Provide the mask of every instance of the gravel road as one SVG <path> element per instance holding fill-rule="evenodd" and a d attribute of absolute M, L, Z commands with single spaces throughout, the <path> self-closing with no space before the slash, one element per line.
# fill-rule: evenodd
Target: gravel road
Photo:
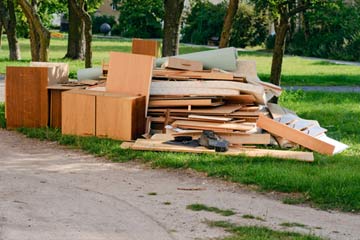
<path fill-rule="evenodd" d="M 274 229 L 296 231 L 315 234 L 333 239 L 360 239 L 360 215 L 322 211 L 303 206 L 285 205 L 268 195 L 252 192 L 239 185 L 216 180 L 188 170 L 182 171 L 154 169 L 139 163 L 111 163 L 101 158 L 97 158 L 79 151 L 67 149 L 52 142 L 43 142 L 27 138 L 15 132 L 0 130 L 0 240 L 32 240 L 45 239 L 49 240 L 72 239 L 80 240 L 163 239 L 206 239 L 224 236 L 228 234 L 221 229 L 209 228 L 203 220 L 227 220 L 244 225 L 263 225 Z M 228 218 L 210 212 L 194 212 L 186 209 L 187 204 L 200 203 L 225 209 L 233 209 L 237 214 Z M 295 222 L 307 225 L 307 227 L 284 228 L 278 225 L 284 222 Z M 242 214 L 251 214 L 265 219 L 265 222 L 242 218 Z M 198 191 L 184 191 L 177 188 L 202 188 Z M 157 195 L 149 195 L 150 191 Z"/>

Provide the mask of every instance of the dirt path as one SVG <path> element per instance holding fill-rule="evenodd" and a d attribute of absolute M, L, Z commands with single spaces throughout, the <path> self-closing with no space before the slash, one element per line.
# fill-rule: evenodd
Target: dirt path
<path fill-rule="evenodd" d="M 360 239 L 360 216 L 335 212 L 331 213 L 305 207 L 286 205 L 263 195 L 243 190 L 237 185 L 209 178 L 187 171 L 179 171 L 151 169 L 142 164 L 130 163 L 110 163 L 103 159 L 94 157 L 75 150 L 69 150 L 54 143 L 28 139 L 17 133 L 0 130 L 0 240 L 46 239 L 50 240 L 67 239 L 85 240 L 116 239 L 189 239 L 218 237 L 227 234 L 220 229 L 207 227 L 203 220 L 227 220 L 246 225 L 262 225 L 277 229 L 313 233 L 335 239 Z M 187 204 L 201 203 L 222 208 L 232 208 L 238 213 L 230 218 L 207 212 L 194 212 L 186 209 Z M 295 222 L 308 225 L 308 228 L 285 228 L 278 225 L 284 222 Z M 243 219 L 242 214 L 250 214 L 264 218 L 265 222 Z M 200 187 L 206 190 L 194 191 L 178 190 L 179 187 Z M 148 195 L 154 191 L 158 195 Z M 170 201 L 171 205 L 163 204 Z"/>

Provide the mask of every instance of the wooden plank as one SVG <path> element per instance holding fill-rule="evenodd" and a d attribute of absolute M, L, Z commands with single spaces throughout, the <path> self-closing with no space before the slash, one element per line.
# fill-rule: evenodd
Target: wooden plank
<path fill-rule="evenodd" d="M 255 126 L 255 124 L 249 123 L 250 124 L 244 123 L 237 124 L 229 123 L 222 123 L 204 122 L 192 121 L 180 120 L 176 120 L 172 125 L 172 126 L 177 127 L 191 129 L 198 129 L 202 130 L 213 129 L 223 129 L 230 130 L 247 131 L 253 129 Z"/>
<path fill-rule="evenodd" d="M 232 120 L 232 118 L 224 117 L 207 116 L 201 115 L 197 115 L 191 114 L 187 117 L 191 120 L 195 120 L 193 119 L 198 120 L 208 121 L 219 122 L 227 122 Z"/>
<path fill-rule="evenodd" d="M 292 111 L 277 104 L 272 103 L 268 103 L 267 105 L 268 109 L 270 112 L 273 118 L 274 119 L 279 118 L 286 114 L 290 113 L 294 115 L 296 115 L 296 113 Z"/>
<path fill-rule="evenodd" d="M 203 70 L 203 66 L 202 62 L 189 60 L 173 57 L 169 57 L 164 64 L 164 66 L 165 68 L 176 69 L 194 71 L 201 71 Z"/>
<path fill-rule="evenodd" d="M 135 54 L 147 55 L 155 57 L 159 57 L 160 46 L 158 42 L 159 41 L 153 40 L 138 39 L 134 38 L 133 40 L 132 38 L 132 53 Z"/>
<path fill-rule="evenodd" d="M 61 114 L 62 108 L 61 93 L 64 91 L 68 91 L 66 90 L 61 90 L 53 89 L 49 89 L 50 103 L 49 125 L 50 127 L 55 128 L 61 128 Z"/>
<path fill-rule="evenodd" d="M 323 154 L 332 155 L 334 152 L 335 147 L 332 145 L 313 137 L 308 135 L 303 132 L 294 129 L 284 124 L 278 122 L 262 115 L 260 115 L 257 122 L 257 126 L 273 134 L 277 135 L 307 148 L 318 152 Z"/>
<path fill-rule="evenodd" d="M 176 81 L 153 81 L 151 85 L 151 94 L 156 95 L 152 92 L 161 89 L 164 96 L 165 95 L 170 94 L 165 91 L 167 90 L 173 94 L 175 89 L 179 95 L 185 94 L 183 95 L 190 94 L 194 94 L 193 91 L 197 89 L 201 89 L 230 90 L 235 90 L 249 94 L 251 94 L 256 98 L 256 102 L 264 105 L 266 101 L 265 96 L 264 87 L 238 82 L 222 81 L 180 81 L 182 82 Z"/>
<path fill-rule="evenodd" d="M 48 92 L 47 88 L 48 84 L 48 67 L 6 67 L 6 82 L 5 86 L 6 98 L 6 108 L 7 128 L 30 127 L 28 128 L 37 127 L 46 127 L 48 123 Z"/>
<path fill-rule="evenodd" d="M 226 155 L 230 155 L 235 156 L 244 155 L 250 157 L 272 157 L 282 159 L 292 159 L 301 161 L 312 162 L 314 159 L 312 152 L 285 151 L 279 150 L 257 149 L 241 148 L 229 148 L 229 151 L 216 154 Z M 207 149 L 203 147 L 198 147 L 194 148 L 183 146 L 164 144 L 163 141 L 142 139 L 138 139 L 134 144 L 124 144 L 124 148 L 130 148 L 136 150 L 161 151 L 159 152 L 176 152 L 199 153 L 205 153 L 212 154 L 217 153 L 213 150 Z"/>
<path fill-rule="evenodd" d="M 150 92 L 151 96 L 158 95 L 175 95 L 194 96 L 192 95 L 201 96 L 236 96 L 240 94 L 241 93 L 237 90 L 229 89 L 224 89 L 204 88 L 185 88 L 187 89 L 179 88 L 156 88 L 151 87 Z"/>
<path fill-rule="evenodd" d="M 147 109 L 148 105 L 152 72 L 154 62 L 154 58 L 150 56 L 116 52 L 110 52 L 109 69 L 106 86 L 106 91 L 110 92 L 126 94 L 132 96 L 146 96 L 146 105 L 145 112 Z"/>
<path fill-rule="evenodd" d="M 68 91 L 62 92 L 62 134 L 84 136 L 95 136 L 95 119 L 96 99 L 96 95 L 100 93 L 94 91 L 78 90 L 72 90 Z"/>
<path fill-rule="evenodd" d="M 170 113 L 182 113 L 187 114 L 185 113 L 194 114 L 214 115 L 228 115 L 242 108 L 242 106 L 240 105 L 223 105 L 225 106 L 221 106 L 212 108 L 194 108 L 190 110 L 186 109 L 170 109 Z M 161 109 L 151 108 L 153 109 L 148 109 L 149 113 L 155 113 L 159 112 L 161 113 L 165 113 L 167 109 Z"/>
<path fill-rule="evenodd" d="M 232 96 L 228 96 L 224 97 L 224 99 L 227 103 L 238 104 L 251 104 L 256 102 L 256 98 L 252 95 L 247 95 L 243 94 L 245 95 Z"/>
<path fill-rule="evenodd" d="M 190 106 L 188 105 L 195 106 L 218 106 L 223 104 L 223 102 L 213 102 L 213 100 L 211 99 L 188 99 L 168 100 L 154 100 L 150 99 L 149 103 L 149 107 L 167 107 L 186 106 Z"/>
<path fill-rule="evenodd" d="M 231 73 L 225 73 L 217 71 L 187 71 L 168 69 L 154 69 L 153 73 L 153 77 L 172 78 L 176 79 L 176 78 L 180 77 L 181 78 L 202 79 L 222 80 L 224 81 L 228 80 L 230 81 L 234 80 L 233 74 Z"/>
<path fill-rule="evenodd" d="M 228 116 L 239 117 L 250 117 L 248 116 L 258 117 L 260 113 L 259 111 L 254 112 L 246 111 L 237 111 L 232 113 Z"/>
<path fill-rule="evenodd" d="M 105 93 L 104 95 L 96 97 L 96 136 L 128 141 L 129 140 L 133 140 L 145 133 L 145 127 L 146 123 L 145 118 L 145 96 L 139 97 L 134 97 L 117 94 L 113 94 Z"/>

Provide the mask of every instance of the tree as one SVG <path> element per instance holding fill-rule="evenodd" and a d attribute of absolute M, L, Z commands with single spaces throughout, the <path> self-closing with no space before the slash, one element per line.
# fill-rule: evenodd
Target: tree
<path fill-rule="evenodd" d="M 48 61 L 48 53 L 50 42 L 50 33 L 48 29 L 44 26 L 37 12 L 37 0 L 32 0 L 30 4 L 27 0 L 17 0 L 20 6 L 25 15 L 29 25 L 30 32 L 31 54 L 33 61 L 44 61 L 44 62 Z"/>
<path fill-rule="evenodd" d="M 92 22 L 90 14 L 86 11 L 86 4 L 85 0 L 70 0 L 69 3 L 73 9 L 76 14 L 83 23 L 84 25 L 85 46 L 85 67 L 87 68 L 91 68 L 92 66 L 92 52 L 91 48 L 92 38 Z"/>
<path fill-rule="evenodd" d="M 79 59 L 83 60 L 84 58 L 85 51 L 84 30 L 84 23 L 80 17 L 78 17 L 76 10 L 74 7 L 74 4 L 71 4 L 72 0 L 68 0 L 68 6 L 69 28 L 68 37 L 67 52 L 65 58 L 75 59 Z"/>
<path fill-rule="evenodd" d="M 239 0 L 230 0 L 228 8 L 225 16 L 224 23 L 220 39 L 219 48 L 223 48 L 228 46 L 230 35 L 230 31 L 232 27 L 235 15 L 236 15 L 239 4 Z"/>
<path fill-rule="evenodd" d="M 164 0 L 165 15 L 164 16 L 163 44 L 162 53 L 163 57 L 177 55 L 178 53 L 179 37 L 181 18 L 184 6 L 184 0 Z"/>
<path fill-rule="evenodd" d="M 286 37 L 288 32 L 290 28 L 290 22 L 291 18 L 295 16 L 299 13 L 304 12 L 318 5 L 327 2 L 324 0 L 304 0 L 300 1 L 296 0 L 253 0 L 259 9 L 268 9 L 274 22 L 275 26 L 275 33 L 276 33 L 274 49 L 273 50 L 273 54 L 271 71 L 270 82 L 279 86 L 281 82 L 281 77 L 282 65 L 285 48 Z"/>
<path fill-rule="evenodd" d="M 14 1 L 12 0 L 7 0 L 6 2 L 4 1 L 0 1 L 0 21 L 5 29 L 6 30 L 9 49 L 9 59 L 12 60 L 17 60 L 21 59 L 20 54 L 20 49 L 16 35 L 16 21 L 15 8 Z M 1 25 L 0 30 L 2 33 L 2 27 Z M 0 40 L 1 38 L 1 33 L 0 35 Z"/>

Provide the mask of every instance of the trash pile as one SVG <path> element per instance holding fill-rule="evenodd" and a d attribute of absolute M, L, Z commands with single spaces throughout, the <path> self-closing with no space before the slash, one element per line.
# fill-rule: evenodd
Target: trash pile
<path fill-rule="evenodd" d="M 6 87 L 7 97 L 7 117 L 10 121 L 9 127 L 40 127 L 46 125 L 53 127 L 61 127 L 64 134 L 105 137 L 126 141 L 120 147 L 139 150 L 204 153 L 216 153 L 228 155 L 267 156 L 305 161 L 314 161 L 312 150 L 329 156 L 345 150 L 348 146 L 326 136 L 326 131 L 317 121 L 302 119 L 290 110 L 269 102 L 274 97 L 280 97 L 281 87 L 260 80 L 257 75 L 255 62 L 238 60 L 236 48 L 227 48 L 155 59 L 159 51 L 157 41 L 133 39 L 133 53 L 110 52 L 109 63 L 99 68 L 83 69 L 78 71 L 78 81 L 64 81 L 64 71 L 68 71 L 68 66 L 60 64 L 36 63 L 31 67 L 7 67 L 7 79 L 17 78 Z M 33 108 L 32 123 L 29 124 L 29 109 L 14 103 L 29 101 L 28 93 L 13 91 L 27 79 L 40 77 L 42 81 L 32 81 Z M 285 149 L 300 146 L 312 151 L 298 151 L 266 149 L 267 145 L 275 145 Z M 35 88 L 34 83 L 42 85 Z M 35 65 L 40 69 L 34 70 Z"/>

